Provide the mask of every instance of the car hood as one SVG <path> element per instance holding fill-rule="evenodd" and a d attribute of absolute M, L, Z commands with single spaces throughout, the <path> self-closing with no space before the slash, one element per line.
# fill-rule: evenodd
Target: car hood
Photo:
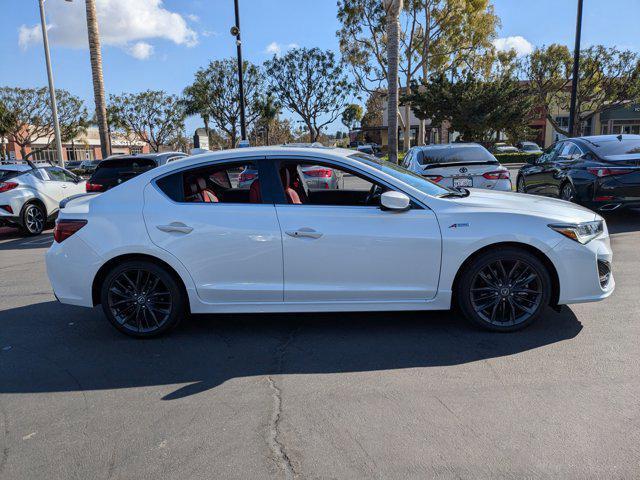
<path fill-rule="evenodd" d="M 533 215 L 547 218 L 551 221 L 577 223 L 591 221 L 600 217 L 594 212 L 584 207 L 562 200 L 539 196 L 512 192 L 502 192 L 487 190 L 469 189 L 469 196 L 455 199 L 457 203 L 470 207 L 497 210 L 501 212 L 527 213 Z"/>

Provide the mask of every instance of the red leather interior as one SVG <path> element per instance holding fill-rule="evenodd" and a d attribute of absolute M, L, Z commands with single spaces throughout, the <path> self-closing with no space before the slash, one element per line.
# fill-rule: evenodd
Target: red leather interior
<path fill-rule="evenodd" d="M 220 201 L 214 191 L 207 187 L 206 180 L 201 177 L 197 177 L 189 179 L 189 189 L 190 197 L 192 202 L 217 203 Z"/>
<path fill-rule="evenodd" d="M 287 168 L 283 167 L 280 171 L 281 180 L 284 188 L 285 195 L 289 204 L 302 204 L 302 203 L 298 194 L 291 186 L 291 177 L 289 172 Z"/>
<path fill-rule="evenodd" d="M 262 203 L 260 184 L 259 179 L 255 179 L 251 184 L 249 193 L 249 197 L 250 203 Z"/>

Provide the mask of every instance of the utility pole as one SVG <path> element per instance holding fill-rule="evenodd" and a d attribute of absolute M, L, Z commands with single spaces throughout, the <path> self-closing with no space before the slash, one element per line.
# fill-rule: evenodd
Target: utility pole
<path fill-rule="evenodd" d="M 576 27 L 574 54 L 572 77 L 571 99 L 570 103 L 569 122 L 569 136 L 572 137 L 576 135 L 577 125 L 575 125 L 576 104 L 578 84 L 579 70 L 580 54 L 581 36 L 582 20 L 583 0 L 578 0 Z"/>
<path fill-rule="evenodd" d="M 44 0 L 39 0 L 39 5 L 43 38 L 44 49 L 48 80 L 54 130 L 55 140 L 59 165 L 64 167 L 64 159 L 62 153 L 62 144 L 58 117 L 56 97 L 52 70 L 50 56 L 45 14 L 44 7 Z"/>
<path fill-rule="evenodd" d="M 241 139 L 246 141 L 247 137 L 246 131 L 245 110 L 244 88 L 243 81 L 243 63 L 242 58 L 241 37 L 238 0 L 234 0 L 235 14 L 235 26 L 231 28 L 231 34 L 236 37 L 238 70 L 239 89 L 240 117 Z"/>

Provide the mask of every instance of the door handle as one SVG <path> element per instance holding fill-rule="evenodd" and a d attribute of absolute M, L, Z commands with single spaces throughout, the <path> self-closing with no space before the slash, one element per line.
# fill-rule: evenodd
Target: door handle
<path fill-rule="evenodd" d="M 305 227 L 298 230 L 292 231 L 286 231 L 285 233 L 290 236 L 296 238 L 309 238 L 316 239 L 320 238 L 323 234 L 314 230 L 310 228 Z"/>
<path fill-rule="evenodd" d="M 63 184 L 62 186 L 61 184 L 61 188 L 62 188 L 66 189 L 68 186 Z"/>
<path fill-rule="evenodd" d="M 169 232 L 167 233 L 175 232 L 187 234 L 194 230 L 193 228 L 182 223 L 176 222 L 166 225 L 157 225 L 156 228 L 164 232 Z"/>

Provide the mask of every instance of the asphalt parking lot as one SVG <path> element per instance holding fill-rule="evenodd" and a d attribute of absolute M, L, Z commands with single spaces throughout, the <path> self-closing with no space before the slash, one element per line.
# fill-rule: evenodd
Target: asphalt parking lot
<path fill-rule="evenodd" d="M 637 478 L 640 474 L 640 328 L 639 324 L 640 212 L 627 212 L 608 217 L 615 255 L 616 293 L 604 302 L 566 307 L 559 314 L 549 309 L 543 319 L 525 331 L 509 335 L 477 331 L 453 313 L 410 313 L 201 316 L 184 323 L 170 336 L 155 340 L 132 340 L 117 333 L 97 309 L 89 310 L 57 304 L 46 279 L 43 256 L 52 239 L 50 231 L 37 238 L 21 238 L 8 228 L 0 231 L 0 479 L 176 478 L 264 479 L 271 478 Z"/>

